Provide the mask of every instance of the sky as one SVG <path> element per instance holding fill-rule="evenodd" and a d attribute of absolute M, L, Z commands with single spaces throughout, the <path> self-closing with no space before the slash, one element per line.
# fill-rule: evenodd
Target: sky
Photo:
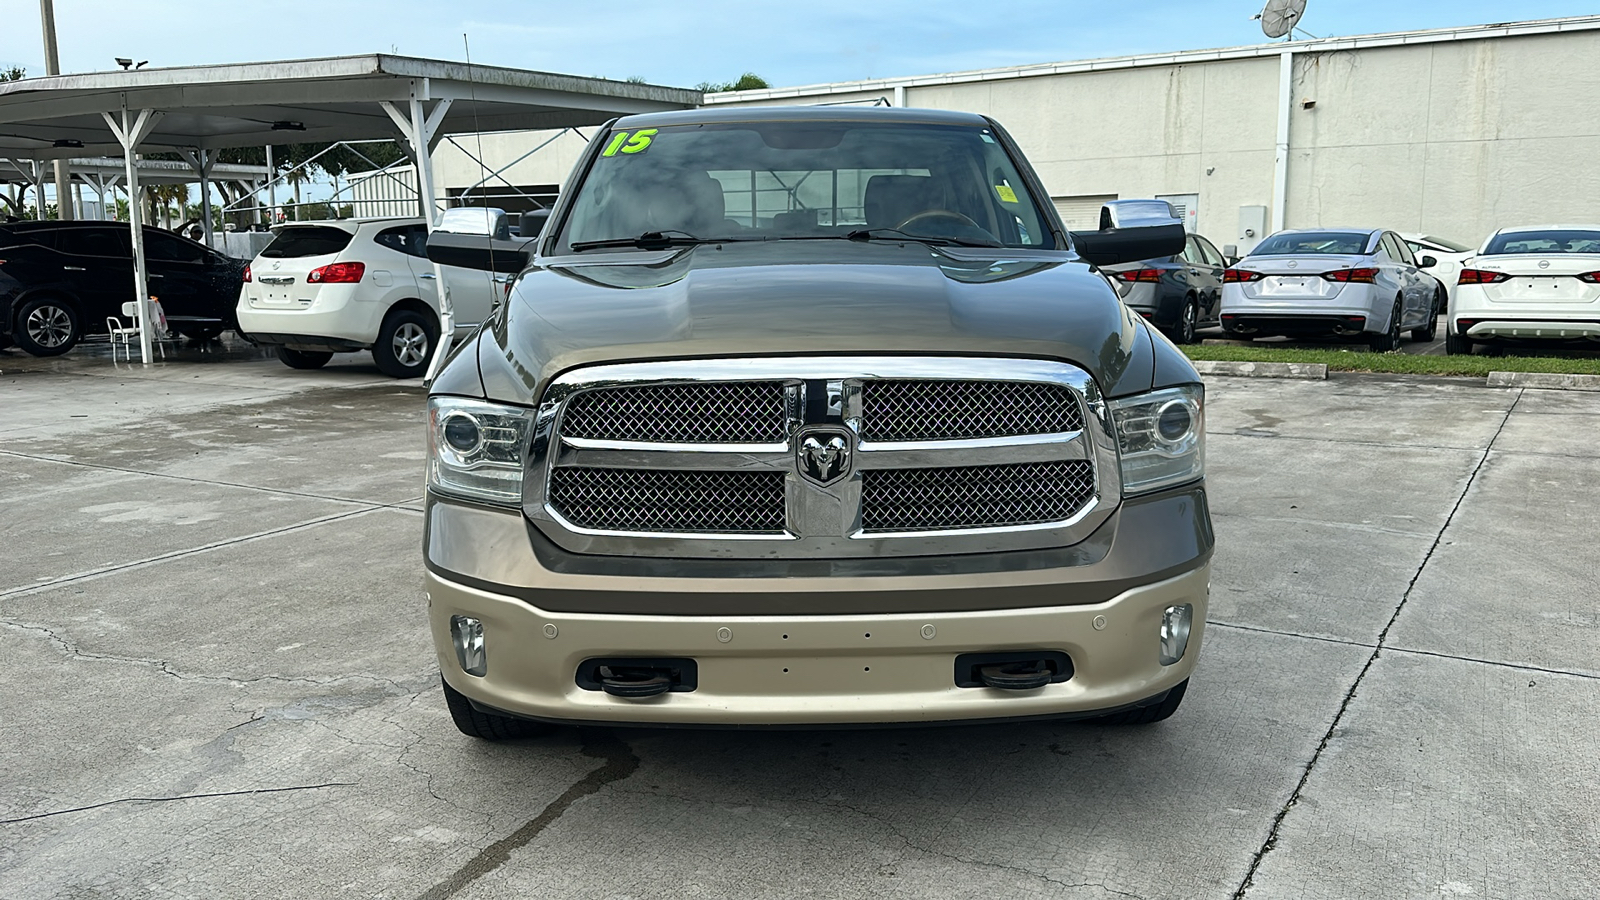
<path fill-rule="evenodd" d="M 780 86 L 1260 43 L 1266 40 L 1252 19 L 1262 0 L 1144 0 L 1140 3 L 1024 0 L 809 0 L 802 2 L 699 0 L 688 2 L 550 2 L 466 0 L 275 0 L 269 3 L 227 3 L 210 0 L 54 0 L 62 67 L 67 73 L 111 69 L 117 56 L 149 61 L 150 67 L 387 52 L 453 60 L 466 58 L 465 34 L 473 62 L 683 86 L 731 80 L 749 70 Z M 1600 0 L 1523 0 L 1513 3 L 1472 0 L 1310 0 L 1303 26 L 1317 36 L 1363 34 L 1600 13 Z M 0 0 L 0 67 L 24 66 L 30 76 L 44 74 L 39 8 L 36 0 Z"/>

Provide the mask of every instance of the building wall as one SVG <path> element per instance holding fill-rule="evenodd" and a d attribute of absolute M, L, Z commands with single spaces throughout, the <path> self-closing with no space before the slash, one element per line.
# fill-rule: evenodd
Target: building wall
<path fill-rule="evenodd" d="M 1503 225 L 1600 220 L 1600 44 L 1600 22 L 1574 20 L 1573 30 L 1517 36 L 1486 29 L 1469 40 L 1432 40 L 1295 54 L 1284 223 L 1289 227 L 1356 226 L 1427 232 L 1474 244 Z M 888 104 L 970 111 L 994 116 L 1015 136 L 1053 197 L 1199 195 L 1196 230 L 1220 244 L 1253 245 L 1241 232 L 1241 208 L 1273 207 L 1280 72 L 1279 45 L 1246 49 L 1259 55 L 1195 53 L 1051 75 L 1046 67 L 858 84 L 841 84 L 711 97 L 714 105 Z M 514 184 L 564 183 L 586 140 L 568 132 L 503 174 Z M 446 142 L 434 156 L 440 187 L 466 187 L 484 178 L 478 163 Z M 546 133 L 483 135 L 483 157 L 492 168 L 504 165 L 553 135 Z"/>

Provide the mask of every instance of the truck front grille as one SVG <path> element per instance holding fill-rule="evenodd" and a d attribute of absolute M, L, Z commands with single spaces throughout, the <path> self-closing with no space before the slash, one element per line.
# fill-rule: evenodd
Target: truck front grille
<path fill-rule="evenodd" d="M 785 490 L 783 473 L 774 471 L 736 472 L 562 467 L 553 471 L 549 490 L 550 506 L 569 522 L 581 528 L 604 531 L 751 534 L 782 534 L 785 527 Z"/>
<path fill-rule="evenodd" d="M 1086 459 L 1037 463 L 927 469 L 869 470 L 862 472 L 861 523 L 866 533 L 1009 527 L 1061 521 L 1076 515 L 1094 496 L 1093 467 Z"/>
<path fill-rule="evenodd" d="M 576 553 L 729 559 L 814 559 L 975 553 L 1068 546 L 1082 540 L 1110 516 L 1120 497 L 1118 458 L 1108 411 L 1092 378 L 1075 365 L 1041 360 L 884 356 L 695 360 L 619 364 L 577 369 L 557 379 L 541 402 L 540 433 L 531 444 L 525 511 L 532 522 L 563 548 Z"/>
<path fill-rule="evenodd" d="M 878 442 L 952 440 L 1076 432 L 1083 428 L 1083 420 L 1078 401 L 1069 388 L 1054 384 L 1002 381 L 909 379 L 866 380 L 862 385 L 861 439 Z"/>
<path fill-rule="evenodd" d="M 579 394 L 569 402 L 561 425 L 565 437 L 660 443 L 780 443 L 788 439 L 784 384 L 780 381 L 723 382 L 699 382 L 608 387 Z"/>

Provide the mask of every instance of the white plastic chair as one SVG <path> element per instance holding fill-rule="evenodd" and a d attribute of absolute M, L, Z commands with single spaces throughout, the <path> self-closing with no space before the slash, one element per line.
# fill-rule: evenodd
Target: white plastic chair
<path fill-rule="evenodd" d="M 113 362 L 117 361 L 117 344 L 123 345 L 125 359 L 131 362 L 132 347 L 140 342 L 141 331 L 138 318 L 137 301 L 124 302 L 121 311 L 123 316 L 131 319 L 132 325 L 124 327 L 119 317 L 108 317 L 106 321 L 109 338 L 113 352 Z M 165 359 L 165 343 L 172 341 L 166 331 L 165 318 L 158 301 L 152 299 L 152 343 L 159 351 L 163 360 Z"/>

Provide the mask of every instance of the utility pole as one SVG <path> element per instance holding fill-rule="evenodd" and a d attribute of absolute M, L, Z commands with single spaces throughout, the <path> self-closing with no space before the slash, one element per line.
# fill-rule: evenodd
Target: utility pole
<path fill-rule="evenodd" d="M 40 0 L 45 56 L 46 74 L 52 76 L 61 74 L 53 8 L 53 0 Z M 70 185 L 70 165 L 68 160 L 57 158 L 54 162 L 54 171 L 59 220 L 71 220 L 75 218 L 73 195 Z M 41 195 L 39 216 L 44 217 L 43 200 Z"/>

